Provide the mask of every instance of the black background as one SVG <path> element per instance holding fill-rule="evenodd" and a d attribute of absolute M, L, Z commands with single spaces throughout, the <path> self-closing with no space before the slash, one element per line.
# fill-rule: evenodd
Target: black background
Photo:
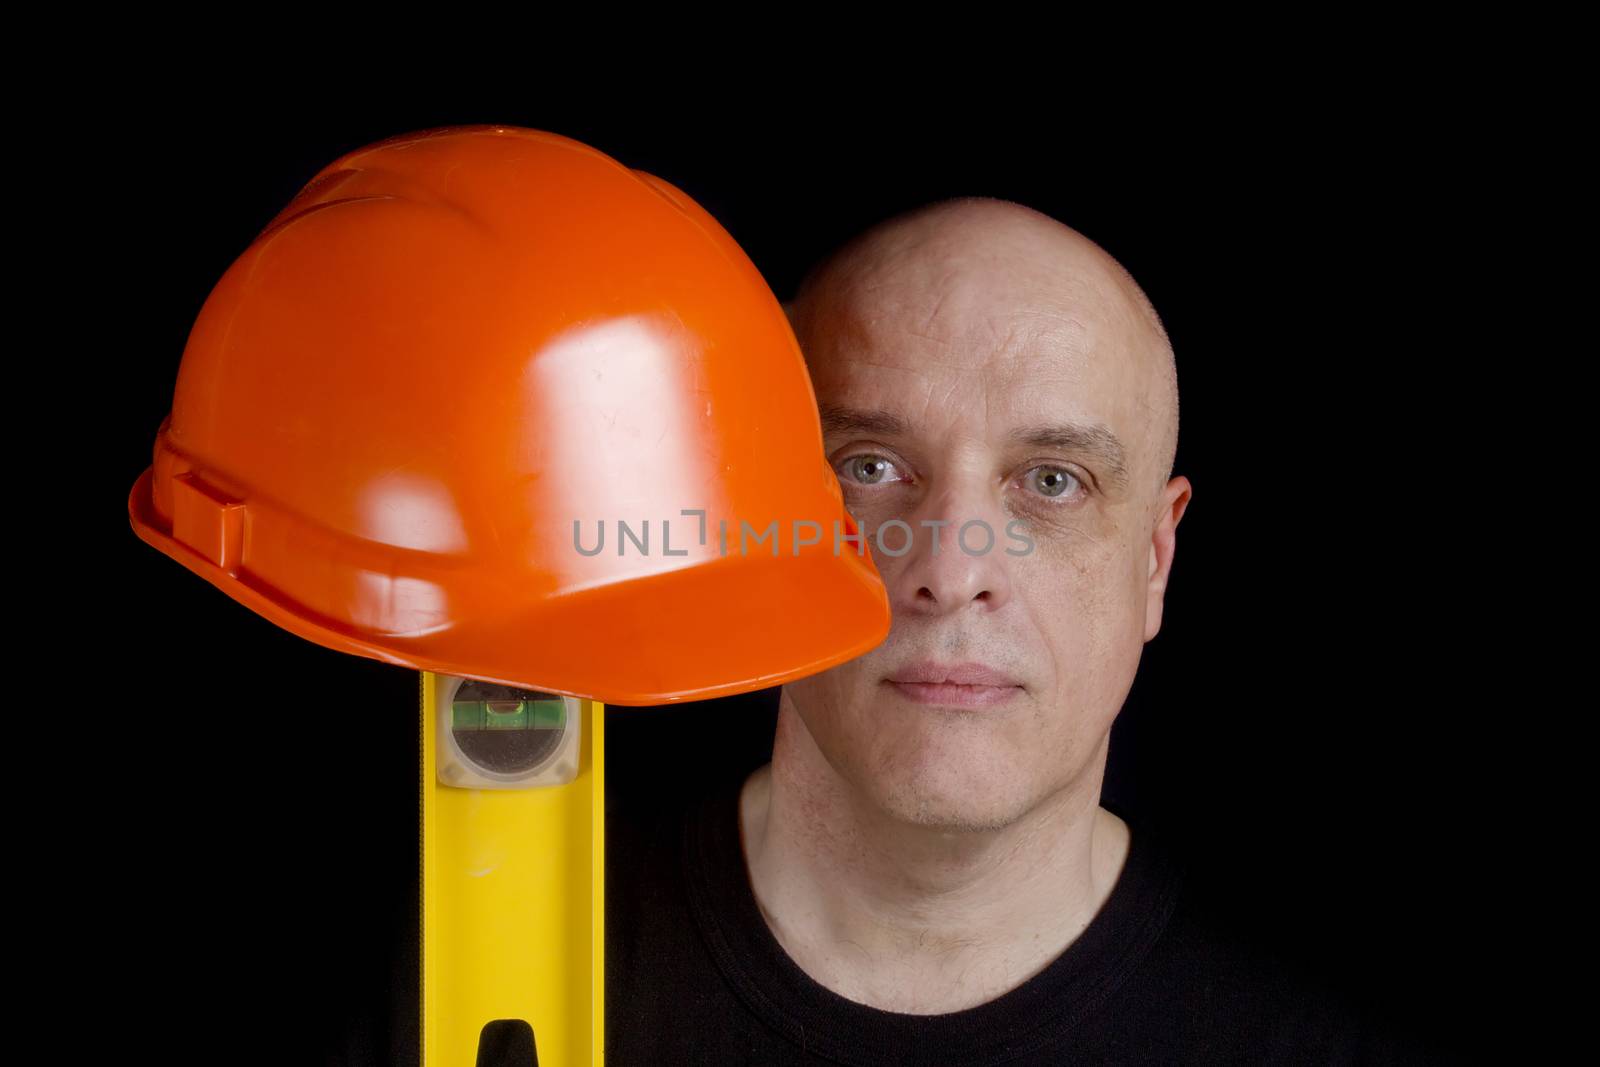
<path fill-rule="evenodd" d="M 57 843 L 96 871 L 88 916 L 98 983 L 115 990 L 99 1018 L 129 1037 L 181 1028 L 185 1044 L 251 1053 L 298 1049 L 291 1062 L 412 1063 L 416 1057 L 416 680 L 414 672 L 326 650 L 278 630 L 138 540 L 126 523 L 126 493 L 148 462 L 189 329 L 214 281 L 319 167 L 352 148 L 406 130 L 477 121 L 558 131 L 674 183 L 719 218 L 783 298 L 814 259 L 883 216 L 944 195 L 981 194 L 1018 200 L 1078 228 L 1127 266 L 1163 315 L 1178 356 L 1183 418 L 1177 465 L 1196 492 L 1181 526 L 1164 621 L 1113 734 L 1105 797 L 1121 810 L 1176 826 L 1211 893 L 1252 935 L 1334 979 L 1374 1009 L 1458 1047 L 1482 1047 L 1501 992 L 1477 931 L 1495 893 L 1485 844 L 1504 833 L 1484 761 L 1495 747 L 1497 703 L 1439 617 L 1458 568 L 1439 479 L 1454 461 L 1443 423 L 1453 398 L 1433 343 L 1449 294 L 1440 280 L 1456 176 L 1472 155 L 1445 116 L 1421 132 L 1385 107 L 1331 96 L 1269 118 L 1236 101 L 1154 125 L 1142 118 L 1088 129 L 1043 100 L 1036 111 L 954 116 L 895 100 L 736 113 L 718 93 L 688 100 L 640 91 L 606 104 L 572 94 L 508 94 L 460 106 L 287 104 L 250 112 L 177 101 L 96 120 L 95 136 L 124 160 L 80 207 L 99 240 L 76 261 L 76 281 L 100 294 L 78 327 L 104 351 L 95 412 L 72 412 L 97 455 L 98 482 L 74 485 L 76 517 L 93 516 L 97 597 L 65 606 L 94 613 L 123 662 L 100 677 L 117 692 L 122 727 L 95 755 L 90 815 L 63 821 Z M 631 797 L 691 788 L 705 772 L 763 763 L 770 743 L 775 692 L 666 709 L 613 709 L 608 718 L 608 780 Z"/>

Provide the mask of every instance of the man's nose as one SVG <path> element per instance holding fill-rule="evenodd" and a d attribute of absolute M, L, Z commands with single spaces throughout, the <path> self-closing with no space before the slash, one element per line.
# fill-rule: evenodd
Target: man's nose
<path fill-rule="evenodd" d="M 1006 604 L 1011 594 L 1009 558 L 1005 553 L 1005 517 L 997 497 L 977 486 L 930 493 L 911 514 L 898 516 L 904 526 L 891 521 L 873 532 L 872 540 L 880 573 L 888 576 L 892 608 L 931 615 L 943 614 L 976 606 L 977 610 L 996 611 Z"/>

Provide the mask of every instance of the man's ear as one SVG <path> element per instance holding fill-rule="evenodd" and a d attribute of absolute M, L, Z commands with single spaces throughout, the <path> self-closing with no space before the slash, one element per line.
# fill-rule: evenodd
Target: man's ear
<path fill-rule="evenodd" d="M 1150 549 L 1147 591 L 1145 642 L 1153 639 L 1159 631 L 1162 619 L 1165 593 L 1176 551 L 1176 528 L 1192 497 L 1192 487 L 1187 477 L 1179 476 L 1170 480 L 1160 497 Z"/>

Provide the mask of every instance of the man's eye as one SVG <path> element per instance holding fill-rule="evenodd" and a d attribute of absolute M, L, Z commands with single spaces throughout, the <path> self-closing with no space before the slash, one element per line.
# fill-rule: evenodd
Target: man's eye
<path fill-rule="evenodd" d="M 862 454 L 850 458 L 844 462 L 844 468 L 849 479 L 853 484 L 868 485 L 880 484 L 892 480 L 888 474 L 895 469 L 892 463 L 886 458 L 877 454 Z"/>
<path fill-rule="evenodd" d="M 1054 498 L 1059 498 L 1072 495 L 1075 486 L 1081 486 L 1080 480 L 1073 474 L 1064 468 L 1052 466 L 1041 466 L 1031 469 L 1025 476 L 1025 480 L 1043 496 Z"/>

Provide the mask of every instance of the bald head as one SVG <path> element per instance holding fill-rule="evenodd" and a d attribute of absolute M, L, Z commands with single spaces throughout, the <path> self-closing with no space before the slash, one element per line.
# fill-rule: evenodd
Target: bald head
<path fill-rule="evenodd" d="M 866 338 L 888 318 L 949 345 L 973 340 L 972 330 L 991 338 L 1002 331 L 1023 331 L 1038 338 L 1043 356 L 1057 340 L 1064 346 L 1093 346 L 1092 359 L 1120 361 L 1121 387 L 1131 390 L 1146 430 L 1147 473 L 1163 487 L 1172 474 L 1178 431 L 1178 393 L 1173 350 L 1158 313 L 1127 270 L 1093 241 L 1047 215 L 1011 201 L 967 196 L 932 203 L 880 222 L 839 247 L 805 274 L 792 301 L 784 305 L 816 381 L 839 342 Z"/>

